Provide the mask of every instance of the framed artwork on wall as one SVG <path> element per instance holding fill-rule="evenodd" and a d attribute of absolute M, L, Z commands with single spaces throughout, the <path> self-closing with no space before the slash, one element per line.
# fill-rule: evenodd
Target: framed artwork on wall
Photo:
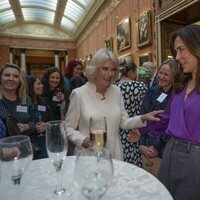
<path fill-rule="evenodd" d="M 111 51 L 113 51 L 113 38 L 111 37 L 108 38 L 104 40 L 106 41 L 104 41 L 105 43 L 106 48 Z"/>
<path fill-rule="evenodd" d="M 133 60 L 132 55 L 133 54 L 129 53 L 124 55 L 123 55 L 119 57 L 118 58 L 119 61 L 128 60 L 134 61 L 132 60 L 132 58 Z"/>
<path fill-rule="evenodd" d="M 122 51 L 131 47 L 131 40 L 130 23 L 130 18 L 128 17 L 124 19 L 117 25 L 116 29 L 117 45 L 117 51 Z"/>
<path fill-rule="evenodd" d="M 150 11 L 146 11 L 141 15 L 140 15 L 137 21 L 137 35 L 138 47 L 141 47 L 151 44 L 152 38 L 151 27 L 152 29 L 151 24 L 151 15 Z"/>
<path fill-rule="evenodd" d="M 144 62 L 151 61 L 151 53 L 146 53 L 139 56 L 139 66 L 142 66 Z"/>

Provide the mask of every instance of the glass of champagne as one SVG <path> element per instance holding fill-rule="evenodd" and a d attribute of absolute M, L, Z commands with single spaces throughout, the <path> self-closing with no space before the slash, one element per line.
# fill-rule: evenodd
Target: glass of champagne
<path fill-rule="evenodd" d="M 32 147 L 29 136 L 23 135 L 18 135 L 14 136 L 11 136 L 4 138 L 0 140 L 0 158 L 2 166 L 2 175 L 8 175 L 12 182 L 14 187 L 12 191 L 8 191 L 1 195 L 7 195 L 11 193 L 14 193 L 15 199 L 20 199 L 21 197 L 20 187 L 21 183 L 22 176 L 29 165 L 33 157 L 33 152 Z"/>
<path fill-rule="evenodd" d="M 67 152 L 67 140 L 65 137 L 64 125 L 64 121 L 58 120 L 57 121 L 53 121 L 47 122 L 46 135 L 46 143 L 47 151 L 48 155 L 52 162 L 55 168 L 57 175 L 57 180 L 58 184 L 57 187 L 54 192 L 55 194 L 60 195 L 64 193 L 65 191 L 65 189 L 62 184 L 61 179 L 62 181 L 62 176 L 61 171 L 63 162 L 66 158 Z"/>
<path fill-rule="evenodd" d="M 91 117 L 90 118 L 90 141 L 92 142 L 92 146 L 97 149 L 102 149 L 100 148 L 106 147 L 107 137 L 107 130 L 106 117 L 104 116 L 93 116 Z"/>
<path fill-rule="evenodd" d="M 96 148 L 91 148 L 83 149 L 78 151 L 76 159 L 75 168 L 74 178 L 76 187 L 81 190 L 81 193 L 89 200 L 100 200 L 107 190 L 110 185 L 111 184 L 114 172 L 113 165 L 110 153 L 108 149 L 102 147 L 100 152 L 95 149 Z"/>

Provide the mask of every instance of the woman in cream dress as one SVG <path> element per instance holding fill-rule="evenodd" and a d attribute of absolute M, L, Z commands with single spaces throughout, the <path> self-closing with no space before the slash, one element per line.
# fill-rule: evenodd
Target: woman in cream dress
<path fill-rule="evenodd" d="M 100 49 L 94 56 L 90 62 L 86 69 L 86 76 L 89 81 L 83 86 L 74 90 L 73 91 L 70 97 L 70 103 L 68 111 L 66 115 L 66 127 L 67 135 L 69 140 L 76 144 L 75 154 L 77 149 L 78 148 L 85 147 L 83 148 L 91 147 L 91 142 L 89 138 L 89 129 L 90 117 L 94 116 L 105 116 L 107 125 L 107 142 L 106 147 L 110 150 L 112 158 L 123 160 L 123 153 L 120 138 L 119 131 L 119 127 L 123 129 L 130 129 L 135 128 L 142 127 L 146 125 L 146 120 L 154 120 L 158 121 L 160 119 L 154 116 L 162 112 L 163 111 L 157 111 L 145 114 L 146 115 L 137 116 L 129 118 L 127 113 L 124 107 L 123 99 L 121 95 L 120 89 L 116 86 L 111 84 L 118 78 L 119 70 L 119 65 L 118 60 L 115 54 L 110 51 L 106 49 Z"/>

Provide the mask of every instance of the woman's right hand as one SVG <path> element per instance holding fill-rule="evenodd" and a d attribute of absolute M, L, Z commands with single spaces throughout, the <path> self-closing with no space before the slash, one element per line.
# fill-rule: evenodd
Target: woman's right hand
<path fill-rule="evenodd" d="M 92 147 L 92 143 L 88 137 L 84 139 L 82 143 L 82 147 L 87 148 Z"/>
<path fill-rule="evenodd" d="M 161 114 L 165 111 L 163 110 L 157 110 L 159 111 L 154 111 L 141 115 L 141 119 L 143 123 L 147 120 L 152 121 L 160 121 L 160 118 Z"/>

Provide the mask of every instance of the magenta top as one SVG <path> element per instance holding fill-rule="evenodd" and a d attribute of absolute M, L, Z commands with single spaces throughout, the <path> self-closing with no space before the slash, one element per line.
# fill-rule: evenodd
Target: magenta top
<path fill-rule="evenodd" d="M 147 126 L 139 129 L 142 135 L 143 134 L 149 132 L 154 135 L 158 136 L 165 132 L 169 135 L 172 136 L 197 143 L 200 143 L 200 95 L 195 92 L 191 93 L 185 101 L 184 98 L 186 90 L 186 86 L 181 92 L 182 93 L 174 93 L 171 98 L 159 122 L 148 122 Z"/>

